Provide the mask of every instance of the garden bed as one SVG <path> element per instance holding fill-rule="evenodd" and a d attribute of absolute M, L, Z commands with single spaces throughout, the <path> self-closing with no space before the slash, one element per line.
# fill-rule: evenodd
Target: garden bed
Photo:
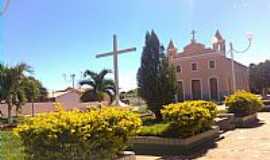
<path fill-rule="evenodd" d="M 138 136 L 130 141 L 131 146 L 134 151 L 139 154 L 151 154 L 162 155 L 175 154 L 173 155 L 182 154 L 188 154 L 188 152 L 195 148 L 204 144 L 212 141 L 216 138 L 219 137 L 219 127 L 216 126 L 209 130 L 198 134 L 194 136 L 180 139 L 181 138 L 169 138 L 154 136 Z"/>
<path fill-rule="evenodd" d="M 231 130 L 235 128 L 234 119 L 234 114 L 230 113 L 222 113 L 218 115 L 216 119 L 215 117 L 215 124 L 220 127 L 220 128 L 222 131 L 226 131 Z"/>
<path fill-rule="evenodd" d="M 253 123 L 254 123 L 258 121 L 257 113 L 253 113 L 255 114 L 251 114 L 246 116 L 240 117 L 236 117 L 234 118 L 234 122 L 237 128 L 238 127 L 246 127 Z"/>

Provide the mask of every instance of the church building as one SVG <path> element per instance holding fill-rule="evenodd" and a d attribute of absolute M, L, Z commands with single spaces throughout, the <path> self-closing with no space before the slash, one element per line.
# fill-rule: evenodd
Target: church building
<path fill-rule="evenodd" d="M 167 49 L 167 53 L 170 63 L 176 67 L 176 74 L 178 87 L 177 96 L 178 101 L 182 101 L 192 99 L 199 99 L 219 101 L 223 100 L 225 97 L 233 92 L 233 83 L 232 64 L 232 60 L 226 56 L 226 44 L 225 40 L 222 36 L 218 30 L 215 34 L 215 39 L 217 40 L 213 43 L 212 47 L 207 48 L 204 44 L 197 42 L 195 38 L 195 31 L 193 31 L 193 37 L 191 41 L 188 45 L 183 48 L 179 53 L 172 40 L 170 42 Z M 238 62 L 233 61 L 235 70 L 235 82 L 236 90 L 249 90 L 249 81 L 248 68 Z"/>

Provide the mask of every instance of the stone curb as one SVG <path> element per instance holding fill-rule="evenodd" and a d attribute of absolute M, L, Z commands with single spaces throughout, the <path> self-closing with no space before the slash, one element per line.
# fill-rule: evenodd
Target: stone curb
<path fill-rule="evenodd" d="M 238 127 L 246 127 L 250 123 L 258 121 L 258 118 L 257 113 L 256 113 L 242 117 L 236 117 L 234 118 L 234 122 L 237 128 Z"/>
<path fill-rule="evenodd" d="M 180 146 L 189 146 L 197 143 L 206 139 L 210 139 L 214 137 L 218 137 L 219 136 L 219 132 L 220 130 L 218 126 L 214 126 L 211 130 L 207 131 L 191 137 L 189 138 L 182 139 L 174 138 L 167 138 L 152 136 L 138 136 L 131 140 L 130 143 L 133 144 L 151 144 L 164 145 L 168 145 L 175 146 L 173 145 Z"/>

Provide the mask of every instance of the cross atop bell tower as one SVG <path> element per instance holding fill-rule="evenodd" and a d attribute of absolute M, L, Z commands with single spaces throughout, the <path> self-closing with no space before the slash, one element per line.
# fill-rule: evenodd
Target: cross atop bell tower
<path fill-rule="evenodd" d="M 192 35 L 192 40 L 191 40 L 193 44 L 196 40 L 195 37 L 196 35 L 196 31 L 194 30 L 193 29 L 191 33 Z"/>

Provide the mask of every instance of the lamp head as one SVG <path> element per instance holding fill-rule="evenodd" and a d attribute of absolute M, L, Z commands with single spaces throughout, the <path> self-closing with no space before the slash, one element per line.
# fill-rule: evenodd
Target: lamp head
<path fill-rule="evenodd" d="M 248 33 L 247 31 L 246 36 L 249 41 L 252 41 L 254 37 L 253 33 L 249 32 Z"/>

